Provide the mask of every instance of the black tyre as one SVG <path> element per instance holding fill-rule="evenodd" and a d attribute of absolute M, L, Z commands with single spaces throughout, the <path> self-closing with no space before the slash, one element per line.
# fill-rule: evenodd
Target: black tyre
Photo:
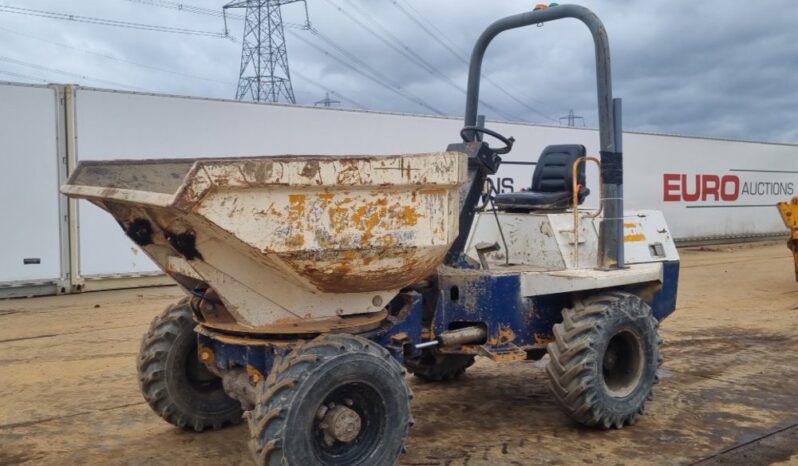
<path fill-rule="evenodd" d="M 661 362 L 658 323 L 652 315 L 650 307 L 638 297 L 624 292 L 609 292 L 585 300 L 571 308 L 563 311 L 563 322 L 554 326 L 555 341 L 547 346 L 550 359 L 547 369 L 550 389 L 558 403 L 571 418 L 584 425 L 608 428 L 634 424 L 638 415 L 644 413 L 646 401 L 652 396 L 652 389 L 657 380 L 656 372 Z"/>
<path fill-rule="evenodd" d="M 157 414 L 171 424 L 200 432 L 209 427 L 217 430 L 226 424 L 236 424 L 242 421 L 242 409 L 240 403 L 232 399 L 224 392 L 221 379 L 210 372 L 199 360 L 197 354 L 197 337 L 194 331 L 195 324 L 187 298 L 168 308 L 152 322 L 149 331 L 144 335 L 137 363 L 139 385 L 146 401 Z"/>
<path fill-rule="evenodd" d="M 251 432 L 250 449 L 256 463 L 261 466 L 294 465 L 342 465 L 383 466 L 393 465 L 403 450 L 404 442 L 412 422 L 410 408 L 411 392 L 405 382 L 403 369 L 384 348 L 366 339 L 345 335 L 325 335 L 300 345 L 283 358 L 278 358 L 266 380 L 258 384 L 255 409 L 245 414 Z"/>
<path fill-rule="evenodd" d="M 427 381 L 440 382 L 456 380 L 464 374 L 467 368 L 474 364 L 475 356 L 463 354 L 451 354 L 443 353 L 433 350 L 426 350 L 419 358 L 405 359 L 405 367 L 413 374 L 417 377 Z"/>

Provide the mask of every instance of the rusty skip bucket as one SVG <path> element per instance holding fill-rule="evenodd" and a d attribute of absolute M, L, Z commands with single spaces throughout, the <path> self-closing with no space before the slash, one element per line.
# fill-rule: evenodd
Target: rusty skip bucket
<path fill-rule="evenodd" d="M 432 274 L 458 234 L 459 189 L 467 177 L 467 156 L 456 151 L 405 155 L 345 157 L 295 156 L 207 159 L 96 161 L 81 161 L 61 191 L 70 197 L 87 199 L 112 214 L 130 238 L 187 291 L 211 289 L 238 326 L 263 330 L 289 322 L 340 319 L 349 315 L 381 312 L 400 289 Z"/>

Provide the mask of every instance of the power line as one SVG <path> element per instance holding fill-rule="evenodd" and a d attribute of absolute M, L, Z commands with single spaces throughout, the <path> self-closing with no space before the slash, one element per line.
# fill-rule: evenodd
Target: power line
<path fill-rule="evenodd" d="M 405 4 L 408 8 L 414 12 L 417 18 L 426 24 L 438 34 L 440 39 L 446 41 L 450 47 L 445 47 L 452 50 L 450 51 L 457 57 L 461 59 L 469 55 L 468 51 L 461 48 L 457 43 L 452 40 L 439 28 L 433 22 L 429 20 L 411 4 L 408 0 Z M 465 64 L 468 64 L 468 59 L 464 60 Z"/>
<path fill-rule="evenodd" d="M 414 12 L 412 12 L 405 8 L 396 0 L 390 0 L 397 9 L 412 21 L 428 35 L 448 51 L 455 57 L 466 65 L 470 63 L 466 53 L 457 50 L 458 48 L 450 38 L 446 37 L 444 33 L 407 2 L 404 3 Z M 557 122 L 557 120 L 533 107 L 517 97 L 515 94 L 509 91 L 502 85 L 483 72 L 481 77 L 501 92 L 514 101 L 527 109 L 552 122 Z M 425 22 L 430 26 L 424 25 Z"/>
<path fill-rule="evenodd" d="M 190 74 L 145 64 L 86 49 L 76 47 L 6 28 L 0 27 L 3 31 L 69 49 L 115 61 L 170 74 L 229 85 L 235 83 Z M 86 80 L 106 83 L 133 89 L 145 90 L 127 85 L 110 81 L 92 78 L 87 76 L 25 62 L 7 57 L 0 57 L 0 61 L 5 61 L 19 65 L 32 67 L 80 78 Z M 358 108 L 366 110 L 366 106 L 350 98 L 323 85 L 301 72 L 294 70 L 293 74 L 313 85 Z M 217 13 L 212 10 L 160 0 L 126 0 L 128 1 L 156 6 L 182 5 L 181 10 L 191 13 L 200 14 Z M 51 80 L 30 75 L 0 70 L 0 74 L 39 81 L 47 83 Z M 229 16 L 243 19 L 242 15 L 229 14 Z M 222 13 L 212 15 L 218 17 L 222 16 Z"/>
<path fill-rule="evenodd" d="M 311 34 L 322 40 L 322 41 L 331 46 L 338 52 L 367 70 L 373 76 L 396 89 L 401 89 L 401 85 L 390 77 L 387 76 L 364 61 L 354 54 L 350 52 L 344 47 L 334 41 L 328 36 L 313 28 L 310 29 Z M 307 44 L 319 50 L 321 49 L 318 45 L 314 44 L 307 39 L 298 34 L 293 34 L 293 36 L 303 41 Z"/>
<path fill-rule="evenodd" d="M 125 0 L 130 2 L 171 9 L 191 13 L 223 18 L 224 14 L 221 10 L 214 10 L 195 6 L 183 3 L 163 0 Z M 245 15 L 234 14 L 236 13 L 228 13 L 227 16 L 233 18 L 243 20 Z"/>
<path fill-rule="evenodd" d="M 448 44 L 443 41 L 439 36 L 424 24 L 419 18 L 423 18 L 424 15 L 418 14 L 418 18 L 412 14 L 395 0 L 391 0 L 395 7 L 418 26 L 420 28 L 456 57 L 468 65 L 468 60 L 463 58 L 461 54 Z M 442 35 L 444 34 L 438 29 L 439 33 Z"/>
<path fill-rule="evenodd" d="M 307 29 L 315 36 L 325 42 L 347 58 L 357 63 L 362 67 L 367 69 L 370 75 L 357 67 L 337 57 L 328 51 L 297 34 L 289 31 L 292 35 L 318 51 L 326 55 L 350 69 L 385 88 L 439 115 L 444 115 L 441 111 L 428 104 L 423 100 L 402 90 L 400 85 L 394 81 L 364 62 L 331 39 L 313 28 L 306 25 L 299 28 Z M 219 13 L 213 10 L 166 0 L 124 0 L 131 2 L 172 9 L 188 13 L 210 16 L 219 17 Z M 230 18 L 243 20 L 245 16 L 230 14 Z"/>
<path fill-rule="evenodd" d="M 330 94 L 363 110 L 367 110 L 367 107 L 358 102 L 351 99 L 325 86 L 311 78 L 295 70 L 293 72 L 296 76 L 325 91 L 330 93 Z"/>
<path fill-rule="evenodd" d="M 0 5 L 0 12 L 4 12 L 23 15 L 78 22 L 107 26 L 150 31 L 221 38 L 228 38 L 227 34 L 208 31 L 171 27 L 107 19 L 75 15 L 64 13 L 9 6 Z"/>
<path fill-rule="evenodd" d="M 0 61 L 28 67 L 57 73 L 69 76 L 76 77 L 80 79 L 102 83 L 118 87 L 121 87 L 134 90 L 147 91 L 146 89 L 113 81 L 90 77 L 88 76 L 59 69 L 36 64 L 0 55 Z"/>
<path fill-rule="evenodd" d="M 404 98 L 421 106 L 439 115 L 444 115 L 444 113 L 436 108 L 427 103 L 422 99 L 402 90 L 400 85 L 396 83 L 343 48 L 328 37 L 321 34 L 318 30 L 311 28 L 310 32 L 323 40 L 340 52 L 370 71 L 372 74 L 367 73 L 349 62 L 334 55 L 327 50 L 296 33 L 291 34 L 296 38 L 304 42 L 321 53 L 331 58 L 344 66 L 366 78 Z"/>
<path fill-rule="evenodd" d="M 209 9 L 172 1 L 162 0 L 124 0 L 130 2 L 176 10 L 181 12 L 214 17 L 224 17 L 244 21 L 246 16 L 230 12 L 220 12 L 216 10 Z M 302 79 L 319 88 L 334 95 L 338 98 L 353 105 L 358 108 L 367 109 L 364 105 L 333 90 L 325 86 L 296 70 L 291 72 Z M 288 28 L 306 30 L 310 28 L 309 21 L 304 25 L 293 23 L 283 22 L 284 26 Z"/>
<path fill-rule="evenodd" d="M 25 74 L 17 73 L 5 70 L 0 70 L 0 74 L 6 75 L 14 77 L 33 80 L 47 83 L 51 82 L 49 80 L 38 77 Z"/>
<path fill-rule="evenodd" d="M 385 27 L 374 19 L 369 17 L 367 13 L 357 7 L 354 3 L 349 0 L 345 0 L 347 4 L 365 18 L 369 18 L 375 26 L 380 28 L 385 36 L 378 33 L 367 24 L 355 17 L 339 6 L 334 4 L 331 0 L 326 0 L 342 14 L 385 44 L 390 48 L 398 53 L 436 78 L 444 82 L 464 95 L 467 94 L 466 90 L 455 82 L 439 69 L 414 51 Z M 492 110 L 509 120 L 524 120 L 516 115 L 510 114 L 480 99 L 480 103 L 486 107 Z M 387 35 L 394 43 L 385 38 Z"/>
<path fill-rule="evenodd" d="M 289 31 L 292 36 L 304 42 L 313 48 L 335 60 L 352 70 L 383 87 L 439 115 L 444 115 L 441 111 L 431 106 L 421 99 L 401 90 L 401 86 L 391 79 L 364 62 L 331 39 L 314 28 L 307 25 L 300 28 L 309 30 L 314 35 L 360 66 L 368 70 L 368 73 L 341 59 L 296 33 Z M 125 0 L 132 2 L 173 9 L 189 13 L 219 17 L 216 11 L 165 0 Z M 244 20 L 243 16 L 230 14 L 231 18 Z"/>
<path fill-rule="evenodd" d="M 185 77 L 228 85 L 234 84 L 233 82 L 204 77 L 141 63 L 90 50 L 76 47 L 43 38 L 37 36 L 6 28 L 0 26 L 0 30 L 13 34 L 25 37 L 46 43 L 92 55 L 105 59 L 112 60 L 131 65 L 183 77 Z"/>
<path fill-rule="evenodd" d="M 207 16 L 219 18 L 229 18 L 242 21 L 246 20 L 244 15 L 200 7 L 184 3 L 164 0 L 123 0 L 129 2 L 169 9 L 191 14 Z M 284 22 L 284 27 L 296 29 L 307 29 L 306 25 L 288 22 Z"/>

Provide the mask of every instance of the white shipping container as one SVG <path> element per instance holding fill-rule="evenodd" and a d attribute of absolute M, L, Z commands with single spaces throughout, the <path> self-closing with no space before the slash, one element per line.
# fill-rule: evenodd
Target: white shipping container
<path fill-rule="evenodd" d="M 68 116 L 74 123 L 74 154 L 77 160 L 101 160 L 143 158 L 223 157 L 232 156 L 302 154 L 390 154 L 436 151 L 458 140 L 462 119 L 232 101 L 123 92 L 78 87 L 74 89 L 74 113 Z M 762 143 L 629 132 L 624 134 L 625 200 L 627 209 L 662 209 L 677 240 L 718 240 L 779 235 L 785 232 L 774 203 L 794 195 L 798 181 L 798 145 Z M 58 184 L 58 153 L 57 100 L 52 87 L 0 85 L 3 156 L 14 165 L 1 175 L 4 199 L 24 199 L 26 204 L 5 201 L 6 217 L 25 228 L 3 231 L 4 246 L 0 281 L 58 276 L 58 201 L 54 194 Z M 111 217 L 88 203 L 80 202 L 78 215 L 78 269 L 80 278 L 151 273 L 159 271 L 125 235 Z M 545 145 L 573 143 L 586 145 L 589 155 L 598 156 L 598 132 L 590 129 L 487 122 L 487 126 L 518 141 L 492 182 L 492 189 L 502 193 L 530 186 L 535 162 Z M 599 199 L 598 169 L 591 163 L 588 167 L 588 187 L 593 191 L 584 206 L 597 207 Z M 21 256 L 43 257 L 37 273 L 24 275 L 35 268 L 21 265 Z"/>
<path fill-rule="evenodd" d="M 2 227 L 0 234 L 0 287 L 26 284 L 57 283 L 62 279 L 61 238 L 61 221 L 59 213 L 59 164 L 64 162 L 59 159 L 59 137 L 60 105 L 57 89 L 53 87 L 4 83 L 0 83 L 0 157 L 3 167 L 0 171 L 0 215 Z"/>
<path fill-rule="evenodd" d="M 462 119 L 229 101 L 78 89 L 76 98 L 78 138 L 77 153 L 79 160 L 138 158 L 304 154 L 391 154 L 439 150 L 458 140 Z M 626 209 L 658 209 L 664 212 L 675 237 L 680 240 L 743 238 L 780 234 L 784 230 L 774 204 L 793 195 L 798 178 L 798 146 L 628 132 L 624 134 L 625 198 Z M 151 271 L 156 269 L 122 233 L 110 216 L 87 204 L 81 204 L 81 274 L 86 275 Z M 573 143 L 586 145 L 589 154 L 598 156 L 598 134 L 596 130 L 488 122 L 488 126 L 518 141 L 505 161 L 534 163 L 545 145 Z M 504 164 L 492 182 L 500 193 L 530 186 L 534 165 Z M 592 164 L 588 166 L 588 185 L 593 191 L 585 206 L 597 207 L 599 196 L 597 169 Z"/>

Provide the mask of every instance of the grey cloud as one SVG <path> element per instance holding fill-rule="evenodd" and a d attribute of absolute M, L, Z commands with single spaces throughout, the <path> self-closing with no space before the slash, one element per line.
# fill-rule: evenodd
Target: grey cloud
<path fill-rule="evenodd" d="M 798 143 L 798 11 L 793 0 L 763 0 L 754 3 L 711 0 L 696 2 L 653 0 L 587 0 L 583 3 L 601 15 L 609 31 L 612 48 L 615 93 L 624 98 L 627 129 Z M 0 13 L 0 28 L 15 30 L 63 44 L 189 75 L 181 76 L 132 65 L 0 30 L 4 46 L 0 55 L 152 91 L 226 98 L 234 97 L 241 45 L 227 40 L 122 29 Z M 531 122 L 551 123 L 572 108 L 594 126 L 596 109 L 592 46 L 586 29 L 573 21 L 507 33 L 497 39 L 488 52 L 484 70 L 513 94 L 551 119 L 545 118 L 512 100 L 484 80 L 481 97 L 504 113 Z M 342 14 L 326 0 L 309 0 L 311 19 L 316 28 L 408 91 L 450 115 L 461 115 L 464 103 L 463 94 L 393 51 Z M 297 75 L 304 75 L 372 109 L 418 113 L 426 110 L 371 82 L 290 35 L 286 36 L 298 102 L 310 105 L 324 96 L 324 92 Z M 481 30 L 497 18 L 531 8 L 531 1 L 438 0 L 398 0 L 415 7 L 455 42 L 455 47 L 467 54 Z M 131 21 L 213 31 L 222 30 L 222 19 L 195 15 L 119 0 L 13 0 L 10 5 Z M 349 0 L 370 17 L 362 20 L 382 24 L 407 45 L 463 88 L 466 80 L 466 65 L 434 41 L 387 0 Z M 56 72 L 0 62 L 0 70 L 30 75 L 58 82 L 75 82 L 101 87 L 114 87 L 104 83 L 61 75 Z M 285 21 L 302 22 L 302 6 L 284 6 Z M 219 10 L 224 1 L 186 0 L 190 4 Z M 241 37 L 242 22 L 231 21 L 231 34 Z M 306 32 L 295 32 L 327 49 L 333 49 Z M 345 0 L 333 0 L 352 15 L 360 17 Z M 483 106 L 488 118 L 505 118 Z"/>

